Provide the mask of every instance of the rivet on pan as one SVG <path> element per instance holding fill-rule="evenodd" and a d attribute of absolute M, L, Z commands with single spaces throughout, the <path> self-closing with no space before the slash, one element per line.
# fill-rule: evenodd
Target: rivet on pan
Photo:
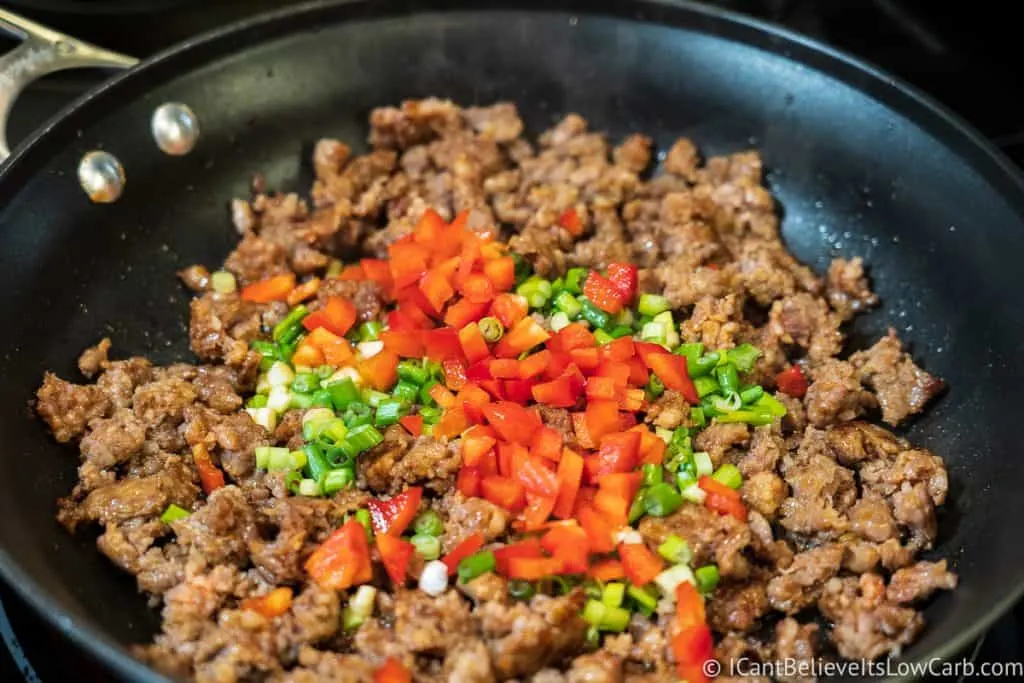
<path fill-rule="evenodd" d="M 154 111 L 151 122 L 152 134 L 159 148 L 165 153 L 176 156 L 188 154 L 196 144 L 200 133 L 198 119 L 192 110 L 185 104 L 169 102 L 161 105 Z"/>
<path fill-rule="evenodd" d="M 96 203 L 113 203 L 121 196 L 126 181 L 123 167 L 117 158 L 105 151 L 92 151 L 84 155 L 78 167 L 78 177 L 81 186 L 92 201 Z"/>

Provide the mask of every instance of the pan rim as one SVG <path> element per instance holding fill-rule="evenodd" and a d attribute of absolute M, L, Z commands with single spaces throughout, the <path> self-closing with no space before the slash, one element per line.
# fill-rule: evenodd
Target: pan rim
<path fill-rule="evenodd" d="M 18 181 L 18 173 L 54 130 L 74 125 L 76 115 L 118 94 L 125 84 L 135 82 L 140 75 L 182 59 L 202 47 L 215 47 L 217 43 L 289 19 L 300 19 L 348 6 L 377 4 L 368 19 L 448 12 L 479 14 L 502 11 L 542 14 L 569 12 L 583 16 L 606 17 L 672 26 L 644 15 L 643 10 L 667 9 L 687 18 L 685 29 L 777 53 L 804 65 L 812 55 L 820 61 L 808 67 L 843 80 L 837 71 L 850 70 L 865 78 L 853 86 L 922 125 L 926 116 L 930 133 L 950 148 L 955 144 L 971 156 L 969 165 L 1024 218 L 1024 172 L 967 121 L 921 90 L 865 60 L 778 25 L 724 9 L 686 0 L 633 0 L 607 8 L 586 9 L 578 3 L 522 3 L 477 7 L 461 2 L 393 3 L 370 0 L 314 0 L 298 5 L 262 13 L 201 34 L 165 49 L 94 87 L 52 116 L 21 143 L 0 167 L 0 189 Z M 157 682 L 170 680 L 130 655 L 127 647 L 102 630 L 76 620 L 59 607 L 59 601 L 16 563 L 6 548 L 0 546 L 0 577 L 50 625 L 117 675 L 132 680 Z M 1024 576 L 988 612 L 945 643 L 910 660 L 916 662 L 950 658 L 966 648 L 1024 596 Z M 754 44 L 753 37 L 770 38 L 771 44 Z M 270 35 L 265 40 L 276 40 L 296 30 Z M 799 48 L 801 55 L 786 54 L 787 48 Z M 885 88 L 883 93 L 867 90 L 869 86 Z M 735 36 L 736 31 L 746 31 L 748 35 Z M 906 677 L 889 680 L 910 680 Z"/>

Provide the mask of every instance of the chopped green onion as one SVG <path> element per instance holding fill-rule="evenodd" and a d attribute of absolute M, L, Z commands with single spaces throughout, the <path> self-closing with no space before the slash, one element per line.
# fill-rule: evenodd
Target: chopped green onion
<path fill-rule="evenodd" d="M 294 372 L 288 364 L 282 361 L 277 361 L 271 367 L 267 373 L 267 381 L 271 388 L 276 387 L 289 387 L 295 376 Z"/>
<path fill-rule="evenodd" d="M 430 425 L 435 424 L 441 419 L 442 411 L 439 407 L 427 406 L 420 406 L 418 413 L 423 419 L 425 424 Z"/>
<path fill-rule="evenodd" d="M 668 299 L 664 296 L 644 293 L 640 295 L 637 306 L 637 310 L 643 315 L 650 316 L 654 316 L 661 312 L 669 310 L 670 306 Z"/>
<path fill-rule="evenodd" d="M 649 487 L 644 490 L 644 507 L 647 514 L 657 517 L 665 517 L 675 512 L 682 504 L 682 499 L 679 493 L 670 484 L 663 482 Z"/>
<path fill-rule="evenodd" d="M 360 400 L 361 396 L 359 390 L 351 378 L 345 378 L 341 380 L 329 384 L 324 388 L 330 393 L 334 409 L 340 412 L 343 411 L 352 403 Z"/>
<path fill-rule="evenodd" d="M 739 380 L 736 368 L 732 363 L 727 363 L 716 368 L 715 373 L 717 376 L 723 395 L 730 395 L 738 392 L 739 386 Z"/>
<path fill-rule="evenodd" d="M 273 343 L 262 340 L 254 340 L 250 345 L 251 349 L 257 352 L 261 355 L 261 360 L 260 369 L 264 371 L 269 370 L 273 363 L 277 358 L 279 352 L 277 346 Z"/>
<path fill-rule="evenodd" d="M 422 364 L 416 361 L 408 360 L 402 360 L 397 367 L 397 372 L 399 379 L 411 384 L 416 389 L 423 384 L 429 379 L 429 372 Z"/>
<path fill-rule="evenodd" d="M 358 337 L 360 342 L 371 341 L 375 341 L 379 339 L 379 334 L 383 326 L 379 321 L 366 321 L 359 326 L 358 331 Z"/>
<path fill-rule="evenodd" d="M 643 587 L 631 585 L 627 588 L 627 594 L 639 607 L 642 612 L 648 616 L 653 613 L 657 606 L 658 599 L 655 594 Z"/>
<path fill-rule="evenodd" d="M 742 407 L 741 398 L 737 392 L 732 392 L 725 396 L 719 396 L 715 395 L 709 397 L 711 404 L 718 414 L 734 412 Z"/>
<path fill-rule="evenodd" d="M 700 406 L 695 406 L 690 408 L 690 420 L 694 427 L 701 428 L 706 425 L 706 418 L 703 410 Z"/>
<path fill-rule="evenodd" d="M 729 361 L 733 363 L 740 372 L 747 373 L 752 370 L 756 361 L 760 355 L 759 349 L 748 343 L 744 343 L 727 351 L 726 355 Z"/>
<path fill-rule="evenodd" d="M 654 582 L 660 590 L 662 595 L 670 601 L 674 601 L 677 586 L 683 582 L 694 583 L 693 573 L 686 564 L 676 564 L 661 572 L 654 580 Z"/>
<path fill-rule="evenodd" d="M 644 504 L 644 493 L 641 489 L 634 498 L 628 513 L 628 522 L 631 526 L 640 519 L 647 513 Z"/>
<path fill-rule="evenodd" d="M 221 270 L 213 272 L 210 276 L 210 285 L 215 292 L 219 294 L 227 294 L 237 291 L 237 282 L 235 277 L 231 272 Z"/>
<path fill-rule="evenodd" d="M 664 559 L 675 564 L 687 564 L 693 555 L 686 540 L 677 535 L 673 534 L 667 537 L 658 547 L 658 552 Z"/>
<path fill-rule="evenodd" d="M 317 480 L 310 478 L 304 478 L 299 482 L 298 493 L 299 495 L 309 497 L 315 497 L 320 495 L 320 488 Z"/>
<path fill-rule="evenodd" d="M 667 340 L 667 332 L 663 324 L 659 322 L 652 321 L 644 325 L 641 331 L 640 336 L 642 340 L 664 345 Z"/>
<path fill-rule="evenodd" d="M 309 393 L 290 392 L 289 409 L 307 409 L 313 407 L 313 394 Z"/>
<path fill-rule="evenodd" d="M 354 517 L 364 528 L 369 538 L 372 539 L 373 535 L 371 516 L 368 509 L 360 508 L 354 513 Z"/>
<path fill-rule="evenodd" d="M 160 517 L 161 521 L 167 524 L 169 524 L 175 521 L 186 518 L 190 516 L 190 512 L 179 506 L 173 503 L 170 503 Z"/>
<path fill-rule="evenodd" d="M 517 252 L 511 253 L 514 263 L 515 280 L 517 284 L 524 282 L 531 274 L 533 270 L 532 266 L 529 261 L 525 259 L 522 255 Z"/>
<path fill-rule="evenodd" d="M 494 343 L 500 340 L 504 333 L 504 325 L 495 317 L 491 316 L 487 316 L 479 320 L 477 324 L 482 335 L 487 342 Z"/>
<path fill-rule="evenodd" d="M 573 294 L 568 291 L 562 291 L 553 301 L 555 307 L 560 311 L 565 313 L 571 320 L 579 316 L 583 307 Z"/>
<path fill-rule="evenodd" d="M 601 622 L 598 628 L 604 631 L 621 632 L 627 628 L 632 614 L 624 608 L 607 606 Z"/>
<path fill-rule="evenodd" d="M 268 398 L 265 394 L 256 394 L 250 397 L 246 403 L 246 407 L 251 408 L 262 408 L 266 406 Z"/>
<path fill-rule="evenodd" d="M 311 478 L 317 481 L 321 480 L 331 468 L 321 448 L 317 444 L 308 443 L 302 448 L 307 458 L 306 468 Z"/>
<path fill-rule="evenodd" d="M 355 629 L 373 615 L 377 590 L 370 585 L 362 585 L 355 593 L 343 611 L 343 629 L 348 630 Z"/>
<path fill-rule="evenodd" d="M 430 389 L 435 385 L 441 383 L 435 379 L 430 379 L 421 386 L 418 394 L 419 402 L 424 406 L 436 406 L 436 401 L 430 396 Z"/>
<path fill-rule="evenodd" d="M 611 329 L 609 333 L 612 338 L 616 339 L 632 335 L 633 331 L 630 326 L 624 325 L 619 325 Z"/>
<path fill-rule="evenodd" d="M 565 290 L 573 294 L 579 294 L 582 290 L 583 282 L 588 274 L 585 268 L 574 267 L 569 269 L 565 276 Z"/>
<path fill-rule="evenodd" d="M 259 446 L 254 449 L 255 460 L 257 469 L 267 470 L 267 469 L 271 453 L 275 448 L 267 446 Z M 286 447 L 279 450 L 283 450 L 287 453 Z"/>
<path fill-rule="evenodd" d="M 552 282 L 552 298 L 556 297 L 565 290 L 565 280 L 560 276 Z"/>
<path fill-rule="evenodd" d="M 460 582 L 465 583 L 480 576 L 485 573 L 493 571 L 496 567 L 496 559 L 493 552 L 489 551 L 482 551 L 461 560 L 458 565 L 457 574 Z"/>
<path fill-rule="evenodd" d="M 549 320 L 549 324 L 552 331 L 558 332 L 572 323 L 566 313 L 559 311 L 552 315 Z"/>
<path fill-rule="evenodd" d="M 436 536 L 440 536 L 444 530 L 443 520 L 436 511 L 428 509 L 418 515 L 415 520 L 413 527 L 416 534 Z"/>
<path fill-rule="evenodd" d="M 516 293 L 526 298 L 531 308 L 542 308 L 551 296 L 553 290 L 552 283 L 538 276 L 534 275 L 526 280 L 516 288 Z"/>
<path fill-rule="evenodd" d="M 360 426 L 369 425 L 372 421 L 372 410 L 365 404 L 357 401 L 349 404 L 343 415 L 343 420 L 346 426 L 351 430 Z"/>
<path fill-rule="evenodd" d="M 333 417 L 326 420 L 311 422 L 304 425 L 304 437 L 308 440 L 314 440 L 321 439 L 326 441 L 333 445 L 338 444 L 345 439 L 348 432 L 348 428 L 345 424 L 342 418 Z"/>
<path fill-rule="evenodd" d="M 685 491 L 696 484 L 697 478 L 691 464 L 689 466 L 682 468 L 677 472 L 676 479 L 676 486 L 685 500 L 691 500 L 685 495 Z"/>
<path fill-rule="evenodd" d="M 332 495 L 340 490 L 350 488 L 356 478 L 352 467 L 342 467 L 328 472 L 324 478 L 323 487 L 325 495 Z"/>
<path fill-rule="evenodd" d="M 594 333 L 595 341 L 600 345 L 604 345 L 614 341 L 614 337 L 612 337 L 609 333 L 602 329 L 597 329 Z"/>
<path fill-rule="evenodd" d="M 785 405 L 771 394 L 765 393 L 752 404 L 758 409 L 766 412 L 774 417 L 781 417 L 785 416 L 787 411 Z"/>
<path fill-rule="evenodd" d="M 719 571 L 717 565 L 711 564 L 697 568 L 694 572 L 694 576 L 697 587 L 700 592 L 705 594 L 712 593 L 718 585 L 719 579 Z"/>
<path fill-rule="evenodd" d="M 517 579 L 513 579 L 508 582 L 508 593 L 513 599 L 520 600 L 529 600 L 536 592 L 534 585 L 529 581 Z"/>
<path fill-rule="evenodd" d="M 441 544 L 440 539 L 436 536 L 417 533 L 411 537 L 410 541 L 414 546 L 417 553 L 427 561 L 438 559 L 441 553 Z"/>
<path fill-rule="evenodd" d="M 272 337 L 274 341 L 293 340 L 302 329 L 301 322 L 309 313 L 305 305 L 300 304 L 294 308 L 273 328 Z"/>
<path fill-rule="evenodd" d="M 299 487 L 302 480 L 302 476 L 300 472 L 296 470 L 293 470 L 286 473 L 284 477 L 284 483 L 287 489 L 290 493 L 297 494 L 299 493 Z"/>
<path fill-rule="evenodd" d="M 397 423 L 401 417 L 405 415 L 408 411 L 408 405 L 404 400 L 388 398 L 380 401 L 377 408 L 374 422 L 375 426 L 385 426 Z"/>
<path fill-rule="evenodd" d="M 343 450 L 352 457 L 378 445 L 383 441 L 383 437 L 378 430 L 371 425 L 367 424 L 363 424 L 355 427 L 350 430 L 345 440 L 341 445 Z"/>
<path fill-rule="evenodd" d="M 682 453 L 688 454 L 692 452 L 691 438 L 688 429 L 684 427 L 679 427 L 673 431 L 671 439 L 668 444 L 668 451 L 673 454 Z"/>
<path fill-rule="evenodd" d="M 333 407 L 333 400 L 329 391 L 325 389 L 320 389 L 311 394 L 312 406 L 319 407 L 329 408 Z"/>
<path fill-rule="evenodd" d="M 369 389 L 364 391 L 362 397 L 365 403 L 374 408 L 378 407 L 382 401 L 389 400 L 390 396 L 388 394 L 375 390 Z"/>
<path fill-rule="evenodd" d="M 732 489 L 739 489 L 743 482 L 740 470 L 734 465 L 730 463 L 725 463 L 719 467 L 711 477 Z"/>
<path fill-rule="evenodd" d="M 319 379 L 324 380 L 330 377 L 335 371 L 333 367 L 325 364 L 320 366 L 313 370 L 314 374 L 316 374 Z"/>
<path fill-rule="evenodd" d="M 579 299 L 582 306 L 581 316 L 585 320 L 595 329 L 600 329 L 607 326 L 610 318 L 608 314 L 583 297 Z"/>
<path fill-rule="evenodd" d="M 754 426 L 771 424 L 776 418 L 769 413 L 755 410 L 737 410 L 714 415 L 717 422 L 725 423 L 742 423 L 749 424 Z"/>
<path fill-rule="evenodd" d="M 712 475 L 713 469 L 713 463 L 708 453 L 704 452 L 695 452 L 693 455 L 693 460 L 697 477 Z"/>
<path fill-rule="evenodd" d="M 393 397 L 398 400 L 410 404 L 415 402 L 418 395 L 419 389 L 417 385 L 405 380 L 400 380 L 396 385 L 392 391 Z"/>
<path fill-rule="evenodd" d="M 611 582 L 606 584 L 603 591 L 601 600 L 604 605 L 608 607 L 620 607 L 624 600 L 626 589 L 626 584 L 619 582 Z"/>
<path fill-rule="evenodd" d="M 717 352 L 712 352 L 692 360 L 688 356 L 688 373 L 692 379 L 705 375 L 710 372 L 713 368 L 717 366 L 720 356 Z"/>
<path fill-rule="evenodd" d="M 599 627 L 603 620 L 608 608 L 603 602 L 595 599 L 589 599 L 586 603 L 582 615 L 583 619 L 592 626 Z"/>
<path fill-rule="evenodd" d="M 713 378 L 709 376 L 700 376 L 693 379 L 694 386 L 698 394 L 698 396 L 702 398 L 711 394 L 718 392 L 720 388 L 719 383 Z"/>
<path fill-rule="evenodd" d="M 642 470 L 643 481 L 642 485 L 646 487 L 662 483 L 663 479 L 663 470 L 661 464 L 648 463 L 643 465 Z"/>
<path fill-rule="evenodd" d="M 338 259 L 331 259 L 325 273 L 325 277 L 332 278 L 340 275 L 344 268 L 344 264 Z"/>
<path fill-rule="evenodd" d="M 652 322 L 660 323 L 665 331 L 666 340 L 663 345 L 669 348 L 676 347 L 679 343 L 679 337 L 671 311 L 663 311 L 653 317 Z"/>
<path fill-rule="evenodd" d="M 665 387 L 661 379 L 656 376 L 655 374 L 651 373 L 646 389 L 648 394 L 651 399 L 655 399 L 661 396 L 665 392 Z"/>
<path fill-rule="evenodd" d="M 303 393 L 310 393 L 320 388 L 320 380 L 313 372 L 297 373 L 291 385 L 292 391 Z"/>
<path fill-rule="evenodd" d="M 743 404 L 750 404 L 760 399 L 764 392 L 763 388 L 757 384 L 744 389 L 740 393 L 740 397 Z"/>
<path fill-rule="evenodd" d="M 703 504 L 706 497 L 706 493 L 695 481 L 684 488 L 681 487 L 680 494 L 684 500 L 694 503 Z"/>
<path fill-rule="evenodd" d="M 304 426 L 310 423 L 321 422 L 335 418 L 335 412 L 329 408 L 319 407 L 308 411 L 303 415 L 302 420 Z M 307 439 L 311 437 L 306 436 Z"/>

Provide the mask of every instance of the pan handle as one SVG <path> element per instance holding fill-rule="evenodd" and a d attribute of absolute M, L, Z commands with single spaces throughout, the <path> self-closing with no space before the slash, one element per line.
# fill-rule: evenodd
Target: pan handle
<path fill-rule="evenodd" d="M 43 26 L 0 7 L 0 29 L 23 41 L 19 46 L 0 57 L 0 163 L 10 155 L 6 134 L 9 113 L 20 92 L 32 82 L 52 72 L 68 69 L 91 67 L 130 68 L 139 61 L 134 58 L 106 50 Z"/>

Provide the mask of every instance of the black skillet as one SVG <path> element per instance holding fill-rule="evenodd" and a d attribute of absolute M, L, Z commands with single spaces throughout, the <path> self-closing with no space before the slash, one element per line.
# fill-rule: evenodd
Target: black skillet
<path fill-rule="evenodd" d="M 265 171 L 269 187 L 304 190 L 309 184 L 308 152 L 312 141 L 324 134 L 360 142 L 371 107 L 436 94 L 469 104 L 514 99 L 534 133 L 569 111 L 579 112 L 615 139 L 635 130 L 652 134 L 663 149 L 679 135 L 691 136 L 710 155 L 756 146 L 764 152 L 771 189 L 781 201 L 785 239 L 798 256 L 820 271 L 834 255 L 864 255 L 884 306 L 852 327 L 850 347 L 863 345 L 893 323 L 927 369 L 949 380 L 949 394 L 907 430 L 909 437 L 945 456 L 953 483 L 934 556 L 949 558 L 961 576 L 960 587 L 927 607 L 928 628 L 900 661 L 952 657 L 1019 598 L 1024 588 L 1024 468 L 1017 462 L 1024 425 L 1022 362 L 1024 254 L 1024 182 L 1011 165 L 962 122 L 914 90 L 859 61 L 780 29 L 712 9 L 679 2 L 621 2 L 609 10 L 584 12 L 584 3 L 547 1 L 536 10 L 459 9 L 459 3 L 327 2 L 298 7 L 239 23 L 173 48 L 118 76 L 76 102 L 20 147 L 0 171 L 0 427 L 0 574 L 57 627 L 123 677 L 152 681 L 160 678 L 131 658 L 121 644 L 148 640 L 158 621 L 133 584 L 96 551 L 91 536 L 70 537 L 54 522 L 55 500 L 74 484 L 75 453 L 54 443 L 27 406 L 45 368 L 74 379 L 77 352 L 107 334 L 119 355 L 146 354 L 160 362 L 189 358 L 185 332 L 187 299 L 173 272 L 188 263 L 218 264 L 235 240 L 226 212 L 229 198 L 246 195 L 253 171 Z M 171 158 L 158 150 L 149 133 L 152 109 L 168 100 L 188 103 L 201 119 L 202 137 L 191 155 Z M 127 191 L 114 205 L 92 205 L 77 184 L 75 170 L 83 154 L 99 147 L 113 152 L 127 169 Z"/>

